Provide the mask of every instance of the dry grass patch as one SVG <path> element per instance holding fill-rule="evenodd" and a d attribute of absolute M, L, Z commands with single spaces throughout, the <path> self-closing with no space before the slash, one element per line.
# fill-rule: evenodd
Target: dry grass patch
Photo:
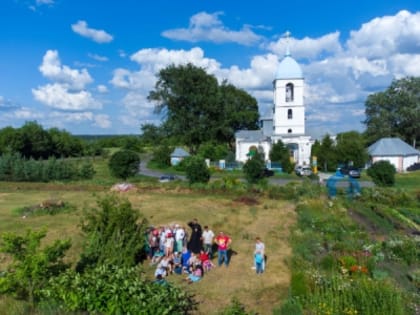
<path fill-rule="evenodd" d="M 222 230 L 233 238 L 232 248 L 237 254 L 233 256 L 229 267 L 218 267 L 206 274 L 200 283 L 188 285 L 182 281 L 183 276 L 175 275 L 170 276 L 169 281 L 176 283 L 195 293 L 196 299 L 200 302 L 197 314 L 214 314 L 230 304 L 232 298 L 235 297 L 249 309 L 262 314 L 271 314 L 273 307 L 277 305 L 286 297 L 289 284 L 289 271 L 285 262 L 292 253 L 288 243 L 289 227 L 295 222 L 294 205 L 289 203 L 258 198 L 257 202 L 239 202 L 233 197 L 216 195 L 211 193 L 205 194 L 182 190 L 139 189 L 135 191 L 119 194 L 130 201 L 134 209 L 138 209 L 152 225 L 163 225 L 173 223 L 183 224 L 188 230 L 187 222 L 196 217 L 201 225 L 208 225 L 216 233 Z M 46 227 L 48 231 L 46 241 L 71 238 L 73 245 L 68 254 L 68 260 L 76 261 L 80 252 L 82 239 L 79 228 L 81 210 L 87 206 L 96 206 L 97 195 L 102 196 L 102 192 L 59 190 L 53 191 L 37 190 L 18 191 L 14 190 L 0 195 L 0 231 L 21 232 L 28 228 L 35 229 Z M 12 214 L 12 209 L 38 203 L 47 199 L 59 199 L 75 205 L 78 210 L 70 213 L 62 213 L 51 216 L 36 216 L 25 219 Z M 261 237 L 265 244 L 268 258 L 266 273 L 257 276 L 253 268 L 253 254 L 256 236 Z M 145 264 L 146 275 L 152 279 L 154 268 Z"/>

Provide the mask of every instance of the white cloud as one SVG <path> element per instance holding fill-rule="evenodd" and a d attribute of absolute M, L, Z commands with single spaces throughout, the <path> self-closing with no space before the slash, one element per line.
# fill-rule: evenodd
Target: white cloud
<path fill-rule="evenodd" d="M 97 61 L 104 62 L 108 61 L 109 60 L 108 57 L 95 54 L 88 54 L 89 57 Z"/>
<path fill-rule="evenodd" d="M 107 31 L 90 28 L 89 29 L 87 22 L 85 21 L 80 20 L 76 23 L 71 25 L 73 31 L 78 34 L 82 36 L 90 39 L 98 43 L 108 43 L 112 41 L 114 37 L 106 32 Z"/>
<path fill-rule="evenodd" d="M 99 127 L 103 129 L 107 129 L 110 128 L 112 124 L 110 120 L 109 115 L 103 114 L 99 114 L 94 116 L 94 121 L 95 121 L 94 125 Z"/>
<path fill-rule="evenodd" d="M 253 45 L 262 40 L 262 37 L 254 33 L 249 26 L 245 25 L 238 31 L 231 30 L 225 27 L 218 17 L 224 13 L 218 12 L 211 14 L 205 12 L 201 12 L 192 16 L 190 19 L 189 27 L 169 30 L 162 32 L 162 36 L 176 40 L 181 40 L 190 42 L 209 41 L 209 42 L 222 43 L 231 42 L 243 45 Z"/>
<path fill-rule="evenodd" d="M 103 85 L 98 85 L 97 87 L 97 91 L 100 93 L 107 93 L 108 91 L 108 90 L 107 86 Z"/>
<path fill-rule="evenodd" d="M 72 69 L 67 66 L 62 66 L 59 57 L 57 50 L 48 50 L 44 56 L 43 61 L 39 69 L 42 74 L 47 78 L 65 84 L 68 88 L 73 89 L 83 89 L 85 86 L 93 81 L 91 77 L 86 69 L 78 70 Z"/>
<path fill-rule="evenodd" d="M 37 112 L 30 108 L 26 107 L 21 107 L 17 109 L 16 109 L 5 114 L 4 113 L 4 118 L 6 118 L 6 120 L 16 119 L 25 120 L 32 120 L 41 119 L 45 116 L 41 113 Z"/>
<path fill-rule="evenodd" d="M 220 63 L 213 59 L 205 58 L 204 56 L 204 52 L 200 47 L 195 47 L 189 50 L 179 50 L 157 49 L 143 49 L 133 54 L 130 58 L 134 61 L 141 65 L 142 69 L 156 73 L 163 68 L 172 64 L 178 65 L 191 63 L 199 67 L 203 67 L 210 73 L 214 73 L 220 67 Z"/>
<path fill-rule="evenodd" d="M 75 113 L 61 112 L 54 111 L 49 114 L 49 118 L 54 121 L 59 121 L 69 123 L 74 123 L 78 124 L 87 121 L 92 121 L 94 120 L 94 116 L 92 112 L 79 112 Z"/>
<path fill-rule="evenodd" d="M 48 84 L 32 89 L 32 94 L 36 100 L 50 107 L 62 110 L 71 111 L 80 111 L 88 109 L 98 109 L 102 108 L 102 104 L 92 96 L 90 92 L 85 89 L 87 84 L 91 83 L 93 80 L 86 69 L 78 70 L 61 64 L 57 51 L 53 50 L 48 50 L 44 56 L 43 61 L 39 69 L 42 74 L 47 78 L 53 81 L 53 84 Z"/>
<path fill-rule="evenodd" d="M 392 16 L 378 17 L 362 25 L 361 29 L 350 32 L 350 37 L 347 42 L 348 50 L 352 55 L 361 56 L 371 59 L 386 58 L 396 54 L 418 54 L 420 50 L 420 11 L 413 14 L 407 11 L 403 10 Z"/>
<path fill-rule="evenodd" d="M 89 109 L 98 109 L 102 108 L 102 104 L 98 101 L 94 99 L 92 95 L 88 91 L 82 90 L 73 92 L 68 90 L 66 86 L 57 83 L 41 86 L 36 89 L 32 89 L 32 92 L 35 99 L 44 104 L 51 107 L 62 110 L 75 110 L 77 111 Z"/>
<path fill-rule="evenodd" d="M 291 52 L 292 56 L 296 58 L 305 58 L 312 59 L 319 58 L 323 54 L 330 55 L 339 53 L 343 50 L 339 40 L 340 34 L 337 30 L 336 32 L 324 35 L 318 38 L 312 38 L 306 37 L 302 39 L 288 38 L 282 37 L 275 42 L 267 44 L 267 49 L 279 56 L 283 56 L 287 51 L 287 47 L 289 47 Z"/>

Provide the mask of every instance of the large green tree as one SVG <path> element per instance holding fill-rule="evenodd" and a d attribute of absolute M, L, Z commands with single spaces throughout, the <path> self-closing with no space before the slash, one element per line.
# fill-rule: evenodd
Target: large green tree
<path fill-rule="evenodd" d="M 201 143 L 213 140 L 219 142 L 232 142 L 236 130 L 245 128 L 257 129 L 258 109 L 256 100 L 245 92 L 230 85 L 225 82 L 219 85 L 215 76 L 207 74 L 205 70 L 190 64 L 177 66 L 172 65 L 160 70 L 155 87 L 149 94 L 148 100 L 156 102 L 155 112 L 164 115 L 164 121 L 162 126 L 170 136 L 189 147 L 191 153 L 196 153 Z"/>
<path fill-rule="evenodd" d="M 336 151 L 338 162 L 342 163 L 347 165 L 351 163 L 355 166 L 360 168 L 364 166 L 368 159 L 368 154 L 366 149 L 365 140 L 362 134 L 356 131 L 351 131 L 338 134 L 337 137 Z"/>
<path fill-rule="evenodd" d="M 369 95 L 365 103 L 365 110 L 366 118 L 364 122 L 367 128 L 366 131 L 368 142 L 372 143 L 383 137 L 399 137 L 411 144 L 415 147 L 420 138 L 420 77 L 409 77 L 397 80 L 394 80 L 391 84 L 385 91 L 376 93 Z"/>

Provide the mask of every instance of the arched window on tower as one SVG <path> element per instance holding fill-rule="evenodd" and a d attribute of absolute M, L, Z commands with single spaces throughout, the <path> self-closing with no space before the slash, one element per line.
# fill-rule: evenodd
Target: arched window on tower
<path fill-rule="evenodd" d="M 292 129 L 288 129 L 288 133 L 291 134 L 292 133 Z"/>
<path fill-rule="evenodd" d="M 286 102 L 292 102 L 294 99 L 294 85 L 292 83 L 288 83 L 287 85 L 286 83 L 286 95 L 285 93 L 286 97 L 285 98 Z"/>
<path fill-rule="evenodd" d="M 293 113 L 292 109 L 288 109 L 287 116 L 287 118 L 290 119 L 288 120 L 293 119 Z"/>

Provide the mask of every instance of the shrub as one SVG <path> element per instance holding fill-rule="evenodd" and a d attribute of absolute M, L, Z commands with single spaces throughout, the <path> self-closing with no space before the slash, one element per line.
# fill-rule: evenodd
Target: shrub
<path fill-rule="evenodd" d="M 93 314 L 190 314 L 196 304 L 193 300 L 193 296 L 170 284 L 162 285 L 145 281 L 139 269 L 135 267 L 125 267 L 105 264 L 97 266 L 81 274 L 71 271 L 50 280 L 48 288 L 41 291 L 45 300 L 50 304 L 60 305 L 61 309 L 74 312 L 83 311 Z"/>
<path fill-rule="evenodd" d="M 189 181 L 190 184 L 199 183 L 206 183 L 209 181 L 210 177 L 210 172 L 203 158 L 196 156 L 189 158 L 186 165 L 186 176 Z"/>
<path fill-rule="evenodd" d="M 108 164 L 110 171 L 112 175 L 118 178 L 124 179 L 124 180 L 131 176 L 136 175 L 139 169 L 140 159 L 137 153 L 133 151 L 127 150 L 121 150 L 114 153 L 111 157 Z"/>
<path fill-rule="evenodd" d="M 377 161 L 379 162 L 375 162 L 367 171 L 367 174 L 371 177 L 375 184 L 379 186 L 393 186 L 395 182 L 395 176 L 396 170 L 394 166 L 388 161 Z"/>
<path fill-rule="evenodd" d="M 95 174 L 96 173 L 92 162 L 88 160 L 84 160 L 82 164 L 81 165 L 79 172 L 79 177 L 82 179 L 92 179 Z"/>
<path fill-rule="evenodd" d="M 243 171 L 245 174 L 246 180 L 251 184 L 256 183 L 262 179 L 264 178 L 265 163 L 262 155 L 258 153 L 255 153 L 245 164 L 243 167 Z"/>
<path fill-rule="evenodd" d="M 138 211 L 134 210 L 128 200 L 117 198 L 114 194 L 98 200 L 98 208 L 89 209 L 84 211 L 81 228 L 86 237 L 81 260 L 78 264 L 78 270 L 83 270 L 87 267 L 96 264 L 111 264 L 119 266 L 134 266 L 137 258 L 142 255 L 145 245 L 145 234 L 147 226 L 147 220 L 140 215 Z"/>
<path fill-rule="evenodd" d="M 39 300 L 39 292 L 45 285 L 50 277 L 55 276 L 69 267 L 63 260 L 65 253 L 71 246 L 70 240 L 63 241 L 57 240 L 52 244 L 41 249 L 41 241 L 46 235 L 46 230 L 36 231 L 32 231 L 28 230 L 24 236 L 20 236 L 12 233 L 7 233 L 2 236 L 0 251 L 10 256 L 12 261 L 8 267 L 6 272 L 0 277 L 0 293 L 11 295 L 19 299 L 27 300 L 32 305 Z"/>

